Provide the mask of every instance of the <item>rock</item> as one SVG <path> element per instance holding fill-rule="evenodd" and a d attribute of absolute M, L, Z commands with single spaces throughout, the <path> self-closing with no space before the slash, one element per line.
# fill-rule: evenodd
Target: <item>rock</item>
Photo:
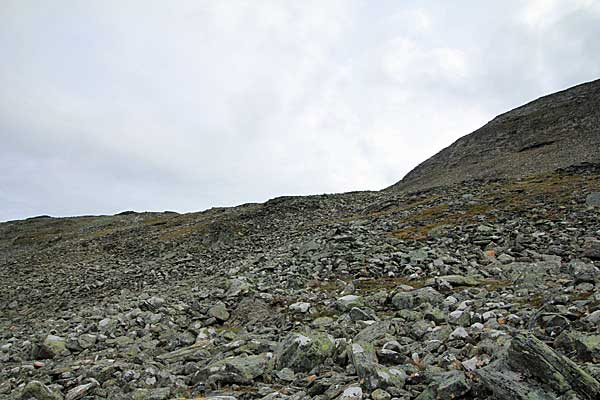
<path fill-rule="evenodd" d="M 289 368 L 283 368 L 275 373 L 278 379 L 289 382 L 293 381 L 295 379 L 295 375 L 294 371 Z"/>
<path fill-rule="evenodd" d="M 451 332 L 449 338 L 450 340 L 459 339 L 464 339 L 470 336 L 463 326 L 458 326 L 455 330 Z"/>
<path fill-rule="evenodd" d="M 583 255 L 593 260 L 600 260 L 600 240 L 590 239 L 585 242 L 583 249 Z"/>
<path fill-rule="evenodd" d="M 207 349 L 211 342 L 203 341 L 190 346 L 178 349 L 171 352 L 166 353 L 158 355 L 157 358 L 160 360 L 171 363 L 183 361 L 197 361 L 209 358 L 210 357 L 210 353 Z"/>
<path fill-rule="evenodd" d="M 162 307 L 165 302 L 166 301 L 162 298 L 157 296 L 153 296 L 143 302 L 146 309 L 156 311 L 161 307 Z"/>
<path fill-rule="evenodd" d="M 408 256 L 411 261 L 411 263 L 418 263 L 427 260 L 428 256 L 428 253 L 426 249 L 422 248 L 420 249 L 415 250 L 408 252 Z"/>
<path fill-rule="evenodd" d="M 552 400 L 557 398 L 550 396 L 538 387 L 533 387 L 523 382 L 522 374 L 508 369 L 500 362 L 495 362 L 484 368 L 475 371 L 483 386 L 493 394 L 493 398 L 499 400 Z"/>
<path fill-rule="evenodd" d="M 139 389 L 135 390 L 131 398 L 133 400 L 166 400 L 170 398 L 170 394 L 171 390 L 165 387 L 166 388 L 146 389 Z"/>
<path fill-rule="evenodd" d="M 288 307 L 291 311 L 299 313 L 307 313 L 310 307 L 310 303 L 304 302 L 299 302 L 289 305 Z"/>
<path fill-rule="evenodd" d="M 226 297 L 235 297 L 247 294 L 250 290 L 251 286 L 247 281 L 239 279 L 232 279 L 229 284 L 229 287 L 226 293 Z"/>
<path fill-rule="evenodd" d="M 333 338 L 329 335 L 323 333 L 311 331 L 305 331 L 301 333 L 291 333 L 278 345 L 277 354 L 277 364 L 279 368 L 289 368 L 297 372 L 308 372 L 328 358 L 332 356 L 335 348 Z"/>
<path fill-rule="evenodd" d="M 497 257 L 498 261 L 502 263 L 503 264 L 509 264 L 515 261 L 515 258 L 507 254 L 502 254 Z"/>
<path fill-rule="evenodd" d="M 450 400 L 462 397 L 470 391 L 471 386 L 468 380 L 466 379 L 465 374 L 459 371 L 453 371 L 444 375 L 437 387 L 437 399 L 442 400 Z"/>
<path fill-rule="evenodd" d="M 403 388 L 406 378 L 406 373 L 400 369 L 394 368 L 389 368 L 378 363 L 377 357 L 375 351 L 371 343 L 353 343 L 350 347 L 350 357 L 357 374 L 368 390 L 373 390 L 379 388 L 385 389 L 389 387 Z"/>
<path fill-rule="evenodd" d="M 357 386 L 351 386 L 345 389 L 342 394 L 338 397 L 338 400 L 362 400 L 363 398 L 363 394 L 362 390 L 360 386 L 356 385 Z"/>
<path fill-rule="evenodd" d="M 574 355 L 579 359 L 586 362 L 600 362 L 600 335 L 588 335 L 573 331 L 563 331 L 557 338 L 555 341 L 555 346 L 564 350 L 565 354 Z"/>
<path fill-rule="evenodd" d="M 77 386 L 72 389 L 68 391 L 65 397 L 65 400 L 77 400 L 91 393 L 91 391 L 99 385 L 98 381 L 91 379 L 89 383 Z"/>
<path fill-rule="evenodd" d="M 265 354 L 235 357 L 230 357 L 212 362 L 205 368 L 197 373 L 193 380 L 196 382 L 208 382 L 211 384 L 251 384 L 253 380 L 261 376 L 269 366 L 269 362 L 274 358 L 272 353 L 263 353 Z"/>
<path fill-rule="evenodd" d="M 427 303 L 433 305 L 441 304 L 444 300 L 444 296 L 434 289 L 430 287 L 422 288 L 407 292 L 399 292 L 394 295 L 392 299 L 392 303 L 396 309 L 402 310 L 403 309 L 412 309 L 418 307 L 419 305 Z"/>
<path fill-rule="evenodd" d="M 349 314 L 351 320 L 354 321 L 369 321 L 376 320 L 378 319 L 373 310 L 369 309 L 363 309 L 356 307 L 354 307 L 350 309 Z"/>
<path fill-rule="evenodd" d="M 391 397 L 390 393 L 389 393 L 384 390 L 380 389 L 375 389 L 371 394 L 371 398 L 374 400 L 389 400 L 392 398 Z"/>
<path fill-rule="evenodd" d="M 586 205 L 593 207 L 600 207 L 600 192 L 591 192 L 593 193 L 588 194 L 586 198 Z"/>
<path fill-rule="evenodd" d="M 42 383 L 38 381 L 30 381 L 25 387 L 22 393 L 21 398 L 23 400 L 28 400 L 32 399 L 39 400 L 63 400 L 63 397 L 60 393 L 52 391 L 52 390 Z"/>
<path fill-rule="evenodd" d="M 55 335 L 48 335 L 34 352 L 33 358 L 40 359 L 51 359 L 59 356 L 63 354 L 68 352 L 66 345 L 65 339 Z"/>
<path fill-rule="evenodd" d="M 371 343 L 379 339 L 384 337 L 391 328 L 391 322 L 388 320 L 384 321 L 379 321 L 372 324 L 366 327 L 359 332 L 353 339 L 355 342 L 362 343 Z"/>
<path fill-rule="evenodd" d="M 113 334 L 118 324 L 118 321 L 114 319 L 109 318 L 105 318 L 98 322 L 98 331 L 101 333 L 109 334 Z"/>
<path fill-rule="evenodd" d="M 230 316 L 230 315 L 224 303 L 218 303 L 210 308 L 207 313 L 218 320 L 223 322 L 228 320 Z"/>
<path fill-rule="evenodd" d="M 438 283 L 442 281 L 446 282 L 452 286 L 477 286 L 481 285 L 481 280 L 477 277 L 472 276 L 452 275 L 443 275 L 445 276 L 440 276 L 429 279 L 423 284 L 426 286 L 438 286 Z"/>
<path fill-rule="evenodd" d="M 517 371 L 524 372 L 536 377 L 539 381 L 560 395 L 572 390 L 577 392 L 582 399 L 592 400 L 600 398 L 600 383 L 569 359 L 555 352 L 548 346 L 532 335 L 523 335 L 514 337 L 508 351 L 508 364 Z"/>
<path fill-rule="evenodd" d="M 586 318 L 587 321 L 595 325 L 600 325 L 600 310 L 596 310 L 588 315 Z"/>
<path fill-rule="evenodd" d="M 336 304 L 339 309 L 343 311 L 348 311 L 354 307 L 362 307 L 364 303 L 362 297 L 355 295 L 347 295 L 337 299 Z"/>
<path fill-rule="evenodd" d="M 82 334 L 77 338 L 77 342 L 79 346 L 83 349 L 87 349 L 90 348 L 95 345 L 95 344 L 97 340 L 97 336 L 92 334 Z"/>

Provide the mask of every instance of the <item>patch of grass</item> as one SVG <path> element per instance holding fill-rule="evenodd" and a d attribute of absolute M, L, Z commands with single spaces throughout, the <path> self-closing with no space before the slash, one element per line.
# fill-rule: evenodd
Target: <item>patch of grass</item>
<path fill-rule="evenodd" d="M 194 224 L 190 225 L 187 225 L 179 227 L 164 233 L 159 236 L 159 240 L 164 241 L 168 241 L 188 236 L 192 234 L 197 233 L 206 232 L 208 227 L 206 224 Z"/>

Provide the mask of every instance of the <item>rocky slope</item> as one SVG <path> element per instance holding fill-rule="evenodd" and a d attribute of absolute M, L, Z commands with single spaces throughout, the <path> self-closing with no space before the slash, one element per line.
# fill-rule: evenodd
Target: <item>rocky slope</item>
<path fill-rule="evenodd" d="M 267 202 L 188 214 L 127 212 L 119 215 L 66 218 L 40 217 L 0 224 L 0 399 L 343 399 L 600 399 L 600 163 L 579 163 L 522 178 L 502 177 L 467 181 L 413 192 L 398 190 L 301 197 L 282 197 Z"/>
<path fill-rule="evenodd" d="M 600 80 L 595 80 L 536 100 L 497 117 L 483 127 L 468 135 L 461 138 L 418 166 L 397 183 L 389 188 L 393 190 L 415 190 L 460 182 L 467 179 L 498 178 L 520 177 L 547 172 L 581 162 L 600 162 Z"/>

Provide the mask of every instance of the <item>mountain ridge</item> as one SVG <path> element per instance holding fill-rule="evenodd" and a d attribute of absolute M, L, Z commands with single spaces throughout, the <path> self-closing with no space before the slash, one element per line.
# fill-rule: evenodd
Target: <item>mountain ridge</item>
<path fill-rule="evenodd" d="M 600 155 L 597 150 L 600 146 L 600 79 L 580 84 L 555 93 L 544 96 L 497 116 L 482 127 L 460 138 L 413 169 L 401 180 L 384 190 L 415 190 L 459 182 L 464 180 L 495 177 L 516 178 L 538 173 L 542 173 L 581 162 L 600 162 Z"/>

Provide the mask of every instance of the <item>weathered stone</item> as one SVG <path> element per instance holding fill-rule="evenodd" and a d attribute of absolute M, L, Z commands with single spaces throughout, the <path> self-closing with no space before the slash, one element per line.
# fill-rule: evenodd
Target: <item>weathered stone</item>
<path fill-rule="evenodd" d="M 91 393 L 99 384 L 95 379 L 91 379 L 88 383 L 81 385 L 75 387 L 68 391 L 65 397 L 65 400 L 77 400 Z"/>
<path fill-rule="evenodd" d="M 33 358 L 42 359 L 51 359 L 59 356 L 65 353 L 69 353 L 66 347 L 66 343 L 64 338 L 54 335 L 48 335 L 38 347 L 38 348 L 34 350 Z"/>
<path fill-rule="evenodd" d="M 364 303 L 363 298 L 359 296 L 355 295 L 347 295 L 337 299 L 336 303 L 337 307 L 343 311 L 348 311 L 354 307 L 362 307 Z"/>
<path fill-rule="evenodd" d="M 186 347 L 167 353 L 162 354 L 157 357 L 159 359 L 166 362 L 193 361 L 197 361 L 205 359 L 210 357 L 210 352 L 207 351 L 207 347 L 211 344 L 207 341 L 203 341 L 205 342 L 200 342 L 191 346 Z"/>
<path fill-rule="evenodd" d="M 442 400 L 450 400 L 462 397 L 471 390 L 471 386 L 463 373 L 459 371 L 454 371 L 444 375 L 441 379 L 436 391 L 437 399 Z"/>
<path fill-rule="evenodd" d="M 593 260 L 600 260 L 600 240 L 590 239 L 585 242 L 583 249 L 583 255 Z"/>
<path fill-rule="evenodd" d="M 391 395 L 387 391 L 380 389 L 375 389 L 371 394 L 371 398 L 374 400 L 389 400 L 391 399 Z"/>
<path fill-rule="evenodd" d="M 418 307 L 419 305 L 427 303 L 433 305 L 441 304 L 445 297 L 434 289 L 429 287 L 428 287 L 406 292 L 399 292 L 394 295 L 392 299 L 392 303 L 396 309 L 412 309 Z"/>
<path fill-rule="evenodd" d="M 338 397 L 338 400 L 362 400 L 363 398 L 363 394 L 362 390 L 360 386 L 356 385 L 357 386 L 351 386 L 345 389 L 344 390 L 342 394 Z"/>
<path fill-rule="evenodd" d="M 325 333 L 306 331 L 301 333 L 291 333 L 279 344 L 277 352 L 277 364 L 279 368 L 290 368 L 297 372 L 308 372 L 328 358 L 332 356 L 335 348 L 333 338 Z"/>
<path fill-rule="evenodd" d="M 555 352 L 548 346 L 532 335 L 526 335 L 513 338 L 508 354 L 508 362 L 515 370 L 528 373 L 534 376 L 541 382 L 560 394 L 573 390 L 579 394 L 582 398 L 592 400 L 600 398 L 600 383 L 569 359 Z"/>
<path fill-rule="evenodd" d="M 299 302 L 289 305 L 288 307 L 291 311 L 301 313 L 307 313 L 310 307 L 310 303 L 304 302 Z"/>
<path fill-rule="evenodd" d="M 229 319 L 230 315 L 224 303 L 218 303 L 210 308 L 208 312 L 209 315 L 215 318 L 220 321 L 226 321 Z"/>
<path fill-rule="evenodd" d="M 207 367 L 197 373 L 193 380 L 196 382 L 209 382 L 212 384 L 251 384 L 253 380 L 262 375 L 268 367 L 273 357 L 273 353 L 263 353 L 265 354 L 235 357 L 230 357 L 210 363 Z"/>
<path fill-rule="evenodd" d="M 600 207 L 600 192 L 592 192 L 586 196 L 586 205 L 594 207 Z"/>
<path fill-rule="evenodd" d="M 60 393 L 52 391 L 52 390 L 42 383 L 38 381 L 30 381 L 25 387 L 22 393 L 21 398 L 23 400 L 28 400 L 32 399 L 39 400 L 63 400 L 63 397 Z"/>
<path fill-rule="evenodd" d="M 564 331 L 556 338 L 555 345 L 564 350 L 565 354 L 574 355 L 582 361 L 589 362 L 600 362 L 600 335 L 588 335 L 573 331 Z"/>
<path fill-rule="evenodd" d="M 353 343 L 350 347 L 350 357 L 356 371 L 360 379 L 364 382 L 364 386 L 369 390 L 373 390 L 379 388 L 385 389 L 389 387 L 403 388 L 406 378 L 406 373 L 400 369 L 394 368 L 389 368 L 378 363 L 376 354 L 371 344 L 365 343 Z"/>
<path fill-rule="evenodd" d="M 170 398 L 171 389 L 167 388 L 158 388 L 154 389 L 136 389 L 131 398 L 133 400 L 165 400 Z"/>

